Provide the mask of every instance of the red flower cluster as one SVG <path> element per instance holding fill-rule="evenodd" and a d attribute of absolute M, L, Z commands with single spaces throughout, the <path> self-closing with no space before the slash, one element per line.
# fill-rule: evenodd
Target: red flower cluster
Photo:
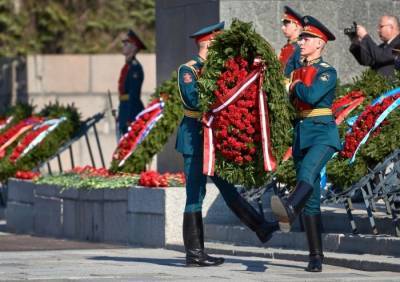
<path fill-rule="evenodd" d="M 24 150 L 39 134 L 47 130 L 50 126 L 48 125 L 44 125 L 37 129 L 30 132 L 23 137 L 23 138 L 14 149 L 9 158 L 13 162 L 15 162 L 19 157 Z"/>
<path fill-rule="evenodd" d="M 40 172 L 26 171 L 24 171 L 18 170 L 15 175 L 15 177 L 19 179 L 32 180 L 37 178 L 40 177 Z"/>
<path fill-rule="evenodd" d="M 257 151 L 257 145 L 261 140 L 259 115 L 257 94 L 258 94 L 258 83 L 254 83 L 246 89 L 241 98 L 236 101 L 217 114 L 213 123 L 214 134 L 216 153 L 222 155 L 222 157 L 229 161 L 232 161 L 240 165 L 253 161 L 255 155 Z M 232 58 L 226 61 L 225 66 L 226 70 L 221 74 L 217 82 L 218 89 L 214 91 L 217 99 L 223 97 L 233 88 L 239 83 L 243 81 L 249 73 L 247 61 L 240 57 Z"/>
<path fill-rule="evenodd" d="M 400 97 L 400 93 L 386 98 L 381 102 L 373 106 L 369 105 L 365 109 L 357 119 L 352 127 L 352 131 L 346 134 L 345 139 L 344 147 L 340 154 L 343 157 L 348 158 L 352 157 L 359 144 L 364 137 L 370 130 L 374 125 L 377 119 L 396 99 Z M 378 135 L 382 127 L 383 126 L 388 124 L 388 121 L 384 121 L 375 131 L 373 135 L 374 136 Z"/>
<path fill-rule="evenodd" d="M 4 144 L 10 139 L 14 136 L 23 128 L 28 125 L 33 123 L 37 123 L 43 121 L 43 118 L 37 117 L 31 117 L 21 121 L 7 130 L 2 134 L 0 136 L 0 147 Z"/>
<path fill-rule="evenodd" d="M 110 172 L 105 168 L 97 168 L 88 165 L 81 167 L 75 167 L 69 171 L 72 173 L 73 173 L 85 176 L 92 176 L 109 177 L 113 175 L 111 172 Z"/>
<path fill-rule="evenodd" d="M 155 112 L 150 112 L 143 115 L 141 117 L 130 124 L 130 129 L 126 135 L 122 137 L 115 152 L 112 158 L 120 161 L 124 159 L 126 155 L 130 153 L 133 147 L 136 146 L 137 142 L 140 137 L 142 132 L 145 128 L 148 122 L 152 119 L 154 114 L 158 112 L 154 111 Z M 150 103 L 148 107 L 149 107 L 159 102 L 159 98 Z"/>
<path fill-rule="evenodd" d="M 161 174 L 155 171 L 148 171 L 140 173 L 139 185 L 147 187 L 162 187 L 175 186 L 176 184 L 183 185 L 185 184 L 185 178 L 183 173 L 172 174 L 168 173 Z M 173 184 L 176 183 L 175 185 Z"/>

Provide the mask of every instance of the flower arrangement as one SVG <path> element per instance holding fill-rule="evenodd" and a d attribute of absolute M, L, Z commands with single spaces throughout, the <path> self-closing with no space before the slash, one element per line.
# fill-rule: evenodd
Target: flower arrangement
<path fill-rule="evenodd" d="M 28 180 L 35 180 L 39 178 L 40 176 L 40 172 L 27 171 L 19 170 L 15 173 L 15 178 L 19 179 Z"/>
<path fill-rule="evenodd" d="M 291 138 L 290 129 L 293 116 L 285 92 L 280 64 L 272 48 L 264 38 L 255 32 L 252 24 L 234 20 L 230 28 L 217 36 L 210 47 L 206 63 L 199 81 L 200 102 L 202 111 L 206 114 L 204 132 L 204 158 L 203 171 L 209 174 L 214 172 L 229 182 L 243 185 L 249 188 L 262 186 L 272 177 L 272 172 L 280 162 L 286 148 L 290 146 Z"/>
<path fill-rule="evenodd" d="M 145 171 L 146 165 L 150 163 L 152 159 L 157 153 L 161 151 L 171 135 L 177 127 L 183 116 L 183 110 L 179 96 L 176 73 L 174 73 L 171 79 L 163 82 L 156 90 L 152 96 L 153 100 L 153 104 L 159 102 L 161 97 L 164 104 L 162 112 L 162 115 L 147 134 L 135 145 L 131 143 L 121 143 L 114 154 L 110 169 L 114 173 L 118 172 L 135 173 L 139 173 Z M 134 131 L 137 132 L 146 127 L 142 124 L 136 127 L 135 122 L 130 127 L 135 127 Z M 123 163 L 121 165 L 121 160 L 125 159 Z M 129 149 L 132 153 L 129 154 Z"/>
<path fill-rule="evenodd" d="M 244 91 L 241 99 L 230 105 L 220 112 L 216 117 L 214 122 L 216 151 L 220 153 L 223 158 L 229 161 L 233 161 L 238 165 L 242 165 L 252 161 L 256 152 L 256 144 L 261 141 L 260 126 L 257 97 L 258 89 L 257 85 L 253 84 Z M 247 67 L 248 63 L 241 57 L 228 59 L 225 65 L 226 71 L 222 73 L 217 82 L 218 88 L 214 93 L 218 99 L 222 99 L 232 87 L 243 80 L 248 74 Z"/>
<path fill-rule="evenodd" d="M 400 97 L 400 93 L 392 96 L 387 97 L 380 103 L 373 105 L 368 105 L 364 110 L 358 117 L 352 126 L 350 131 L 346 134 L 345 138 L 344 147 L 340 154 L 343 158 L 351 158 L 354 154 L 361 141 L 366 135 L 374 126 L 376 121 L 381 114 L 396 100 Z M 381 131 L 383 126 L 388 125 L 390 121 L 386 120 L 381 124 L 381 126 L 377 128 L 373 134 L 373 136 L 377 136 Z"/>
<path fill-rule="evenodd" d="M 113 189 L 120 188 L 127 188 L 138 185 L 146 187 L 181 187 L 185 185 L 185 179 L 183 173 L 167 173 L 161 174 L 154 171 L 146 171 L 139 174 L 133 173 L 114 173 L 104 168 L 97 168 L 89 166 L 85 166 L 83 167 L 76 167 L 70 171 L 59 175 L 41 177 L 35 180 L 36 183 L 41 184 L 48 184 L 61 186 L 67 188 L 73 188 L 96 189 L 109 188 Z"/>
<path fill-rule="evenodd" d="M 113 159 L 118 162 L 118 166 L 122 166 L 125 162 L 135 150 L 138 145 L 144 140 L 158 120 L 162 117 L 164 103 L 161 99 L 157 98 L 150 103 L 149 106 L 140 113 L 139 113 L 134 122 L 131 123 L 126 134 L 122 136 L 115 151 L 113 155 Z"/>
<path fill-rule="evenodd" d="M 46 105 L 40 112 L 33 114 L 29 117 L 21 120 L 20 118 L 34 108 L 31 106 L 21 106 L 16 108 L 13 116 L 19 122 L 13 122 L 5 129 L 0 134 L 0 181 L 2 182 L 15 175 L 17 171 L 29 171 L 35 168 L 48 158 L 52 156 L 58 149 L 58 148 L 73 136 L 80 126 L 80 119 L 79 114 L 74 106 L 63 106 L 56 103 Z"/>
<path fill-rule="evenodd" d="M 34 140 L 43 132 L 47 130 L 50 126 L 48 125 L 43 125 L 45 126 L 41 126 L 36 129 L 34 129 L 26 134 L 18 144 L 13 150 L 9 158 L 14 164 L 16 160 L 20 157 L 22 153 L 32 142 Z"/>

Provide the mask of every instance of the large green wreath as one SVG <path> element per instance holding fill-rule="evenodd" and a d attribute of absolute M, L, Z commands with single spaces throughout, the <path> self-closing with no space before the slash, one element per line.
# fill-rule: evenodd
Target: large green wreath
<path fill-rule="evenodd" d="M 126 161 L 122 167 L 118 167 L 118 162 L 115 160 L 112 161 L 110 169 L 112 172 L 116 172 L 120 171 L 124 172 L 137 173 L 144 171 L 146 169 L 146 165 L 151 162 L 153 156 L 160 152 L 177 127 L 183 116 L 183 109 L 181 105 L 177 83 L 177 76 L 175 72 L 171 79 L 164 82 L 158 87 L 152 97 L 154 99 L 162 97 L 165 102 L 165 105 L 162 118 L 158 120 L 155 126 L 146 137 L 141 144 L 138 145 L 135 151 Z"/>
<path fill-rule="evenodd" d="M 80 124 L 80 115 L 75 107 L 71 105 L 67 106 L 63 106 L 57 103 L 53 104 L 46 105 L 38 115 L 49 119 L 54 118 L 59 118 L 63 116 L 67 118 L 67 120 L 61 124 L 42 141 L 43 142 L 26 155 L 22 157 L 14 164 L 9 160 L 9 156 L 12 151 L 18 142 L 14 142 L 14 144 L 7 149 L 5 157 L 0 160 L 0 182 L 4 182 L 10 177 L 14 175 L 19 170 L 32 170 L 54 154 L 60 147 L 64 143 L 72 138 L 79 128 Z M 26 110 L 30 107 L 24 106 L 19 108 L 23 112 L 26 114 Z"/>
<path fill-rule="evenodd" d="M 327 170 L 328 179 L 334 186 L 336 190 L 341 190 L 349 187 L 365 175 L 387 156 L 396 149 L 400 147 L 400 111 L 397 109 L 390 114 L 386 119 L 390 123 L 382 127 L 382 131 L 376 136 L 371 136 L 365 145 L 363 145 L 357 155 L 354 163 L 350 165 L 348 159 L 339 156 L 335 158 L 328 163 Z M 355 78 L 353 84 L 341 86 L 338 90 L 338 97 L 352 90 L 359 90 L 363 91 L 366 97 L 361 107 L 358 107 L 356 111 L 352 112 L 352 116 L 360 114 L 364 109 L 368 105 L 376 98 L 388 91 L 400 86 L 400 75 L 396 73 L 396 78 L 392 80 L 388 80 L 374 71 L 368 69 L 360 76 Z M 339 128 L 342 141 L 348 128 L 344 122 Z"/>
<path fill-rule="evenodd" d="M 198 82 L 199 86 L 201 108 L 203 112 L 208 112 L 215 99 L 212 93 L 217 89 L 216 82 L 224 68 L 224 64 L 228 59 L 239 57 L 244 58 L 247 62 L 252 63 L 255 57 L 261 57 L 266 64 L 267 68 L 264 77 L 263 87 L 267 95 L 271 134 L 271 140 L 273 148 L 273 154 L 279 162 L 287 149 L 291 143 L 291 121 L 293 112 L 288 101 L 284 86 L 284 76 L 283 76 L 280 63 L 271 45 L 260 35 L 254 29 L 252 23 L 247 23 L 234 19 L 230 28 L 226 30 L 215 38 L 212 45 L 209 49 L 208 56 L 201 76 Z M 215 170 L 217 174 L 231 183 L 243 185 L 247 187 L 259 187 L 269 180 L 272 174 L 264 171 L 262 156 L 247 165 L 237 165 L 232 162 L 216 161 L 215 166 Z"/>

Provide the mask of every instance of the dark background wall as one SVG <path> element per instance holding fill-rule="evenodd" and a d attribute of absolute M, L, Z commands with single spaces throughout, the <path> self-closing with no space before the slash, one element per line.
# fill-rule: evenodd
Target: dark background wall
<path fill-rule="evenodd" d="M 156 5 L 156 50 L 157 56 L 156 60 L 157 72 L 157 83 L 158 85 L 163 81 L 171 77 L 171 73 L 175 70 L 182 64 L 190 60 L 192 56 L 196 54 L 196 47 L 194 41 L 188 36 L 203 27 L 215 23 L 219 21 L 219 0 L 157 0 Z M 176 133 L 171 136 L 162 153 L 158 154 L 157 159 L 157 165 L 160 172 L 171 171 L 182 171 L 183 163 L 181 156 L 175 150 L 175 145 Z"/>

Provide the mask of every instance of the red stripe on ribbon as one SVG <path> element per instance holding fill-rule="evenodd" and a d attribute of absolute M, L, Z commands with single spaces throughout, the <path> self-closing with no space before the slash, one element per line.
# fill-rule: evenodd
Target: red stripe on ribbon
<path fill-rule="evenodd" d="M 264 78 L 263 74 L 264 70 L 262 70 L 259 81 L 259 109 L 261 129 L 262 140 L 262 144 L 264 160 L 264 171 L 274 171 L 277 166 L 277 162 L 272 153 L 272 149 L 270 137 L 269 115 L 268 112 L 267 97 L 263 91 L 262 86 Z"/>

